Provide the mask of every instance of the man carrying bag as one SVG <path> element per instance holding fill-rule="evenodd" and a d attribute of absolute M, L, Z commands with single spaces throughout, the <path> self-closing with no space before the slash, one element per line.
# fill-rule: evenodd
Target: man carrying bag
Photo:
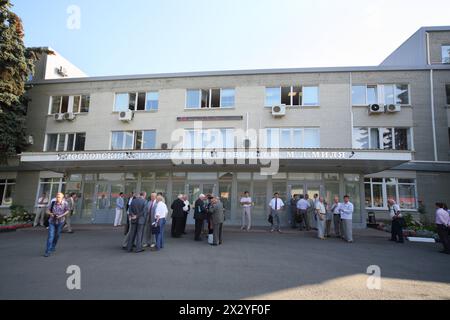
<path fill-rule="evenodd" d="M 388 200 L 388 207 L 390 216 L 392 220 L 391 237 L 390 241 L 395 241 L 399 243 L 403 243 L 404 242 L 403 235 L 403 227 L 405 227 L 405 221 L 401 214 L 399 205 L 398 205 L 392 198 Z"/>

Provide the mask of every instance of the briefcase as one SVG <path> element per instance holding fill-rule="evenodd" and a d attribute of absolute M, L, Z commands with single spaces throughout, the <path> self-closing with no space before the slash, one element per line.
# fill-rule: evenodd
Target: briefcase
<path fill-rule="evenodd" d="M 273 216 L 271 215 L 269 215 L 268 220 L 269 223 L 272 224 L 273 224 Z"/>

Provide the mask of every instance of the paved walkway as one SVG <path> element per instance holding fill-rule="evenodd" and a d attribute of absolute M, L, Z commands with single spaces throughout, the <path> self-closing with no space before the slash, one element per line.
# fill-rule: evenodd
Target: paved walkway
<path fill-rule="evenodd" d="M 213 247 L 204 242 L 194 242 L 192 232 L 180 239 L 167 238 L 165 249 L 159 252 L 127 253 L 121 249 L 122 230 L 106 226 L 74 226 L 75 234 L 63 234 L 55 254 L 49 258 L 42 257 L 47 234 L 45 229 L 32 229 L 0 234 L 0 299 L 222 299 L 450 299 L 450 256 L 438 253 L 441 248 L 439 244 L 413 243 L 398 244 L 387 241 L 389 234 L 374 230 L 355 230 L 355 243 L 349 244 L 335 238 L 322 241 L 315 238 L 315 233 L 292 230 L 282 234 L 270 233 L 263 228 L 247 233 L 225 225 L 225 240 L 223 246 Z M 68 290 L 66 286 L 67 275 L 66 270 L 69 265 L 78 265 L 81 269 L 81 290 Z M 366 270 L 371 264 L 381 267 L 381 290 L 368 290 Z"/>

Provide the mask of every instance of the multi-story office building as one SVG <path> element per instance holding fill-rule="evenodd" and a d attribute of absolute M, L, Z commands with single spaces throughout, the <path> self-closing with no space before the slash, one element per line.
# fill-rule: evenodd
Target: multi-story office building
<path fill-rule="evenodd" d="M 45 191 L 54 196 L 57 191 L 80 193 L 75 220 L 85 223 L 112 223 L 116 198 L 121 191 L 162 191 L 169 202 L 179 193 L 188 193 L 192 200 L 200 193 L 215 193 L 223 199 L 229 220 L 239 224 L 240 216 L 239 197 L 245 190 L 250 192 L 255 203 L 254 218 L 258 224 L 266 224 L 267 207 L 273 192 L 278 191 L 286 201 L 295 193 L 322 194 L 329 202 L 334 195 L 349 194 L 355 206 L 354 226 L 364 226 L 368 212 L 373 211 L 380 217 L 386 217 L 387 199 L 391 196 L 397 200 L 403 210 L 417 215 L 419 200 L 424 203 L 429 215 L 433 214 L 435 201 L 450 201 L 449 127 L 450 123 L 450 27 L 422 28 L 403 44 L 379 66 L 232 71 L 101 77 L 85 77 L 66 61 L 39 64 L 42 69 L 32 81 L 27 119 L 31 143 L 28 150 L 0 169 L 1 206 L 5 211 L 13 202 L 33 211 L 38 195 Z M 285 223 L 289 220 L 286 210 Z"/>

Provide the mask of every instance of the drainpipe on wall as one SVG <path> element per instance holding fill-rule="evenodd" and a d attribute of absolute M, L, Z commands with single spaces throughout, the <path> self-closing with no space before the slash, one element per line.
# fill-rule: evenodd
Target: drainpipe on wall
<path fill-rule="evenodd" d="M 427 57 L 427 62 L 430 68 L 430 88 L 431 106 L 432 128 L 433 139 L 434 157 L 434 161 L 438 161 L 437 146 L 436 137 L 435 116 L 434 95 L 434 84 L 433 69 L 431 64 L 430 45 L 429 33 L 427 32 L 426 31 L 426 35 Z"/>

